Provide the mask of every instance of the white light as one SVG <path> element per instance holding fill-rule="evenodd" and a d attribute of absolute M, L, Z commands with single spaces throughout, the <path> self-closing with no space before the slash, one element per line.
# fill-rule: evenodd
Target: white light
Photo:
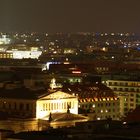
<path fill-rule="evenodd" d="M 36 39 L 37 43 L 39 40 L 40 39 Z"/>
<path fill-rule="evenodd" d="M 100 120 L 102 118 L 98 117 L 97 120 Z"/>
<path fill-rule="evenodd" d="M 27 41 L 28 40 L 24 40 L 25 44 Z"/>
<path fill-rule="evenodd" d="M 126 124 L 126 122 L 123 122 L 123 124 Z"/>
<path fill-rule="evenodd" d="M 34 59 L 38 59 L 38 58 L 42 53 L 42 51 L 23 51 L 14 50 L 10 51 L 6 51 L 8 52 L 12 52 L 13 54 L 13 58 L 16 59 L 30 58 Z"/>

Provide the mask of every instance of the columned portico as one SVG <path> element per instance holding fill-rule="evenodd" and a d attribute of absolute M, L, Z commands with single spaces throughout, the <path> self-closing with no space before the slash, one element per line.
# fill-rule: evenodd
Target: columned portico
<path fill-rule="evenodd" d="M 70 95 L 70 94 L 59 91 L 56 92 L 51 94 L 43 97 L 37 100 L 37 104 L 36 117 L 41 119 L 42 118 L 49 115 L 50 113 L 54 113 L 58 112 L 59 113 L 63 113 L 67 112 L 68 107 L 70 111 L 70 113 L 77 114 L 78 114 L 78 98 L 76 96 Z"/>

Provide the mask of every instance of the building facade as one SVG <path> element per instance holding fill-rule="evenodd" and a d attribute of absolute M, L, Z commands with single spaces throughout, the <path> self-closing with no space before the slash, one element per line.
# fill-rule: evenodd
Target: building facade
<path fill-rule="evenodd" d="M 1 112 L 3 116 L 11 117 L 24 118 L 30 118 L 43 119 L 43 118 L 47 119 L 49 118 L 45 118 L 51 113 L 57 113 L 55 112 L 61 113 L 65 113 L 69 108 L 70 113 L 77 114 L 78 114 L 78 98 L 75 96 L 59 91 L 49 94 L 47 93 L 42 96 L 33 96 L 32 93 L 30 93 L 26 91 L 25 92 L 20 90 L 15 92 L 12 90 L 10 90 L 7 92 L 0 93 L 1 98 L 0 103 L 0 112 Z"/>
<path fill-rule="evenodd" d="M 88 84 L 84 84 L 68 85 L 64 87 L 63 87 L 65 91 L 77 96 L 79 101 L 78 112 L 80 114 L 88 115 L 89 116 L 91 120 L 103 120 L 108 118 L 112 118 L 114 120 L 119 120 L 120 118 L 120 111 L 119 113 L 120 107 L 120 102 L 119 98 L 116 97 L 118 96 L 115 96 L 113 91 L 111 89 L 104 85 L 96 82 L 97 83 Z"/>
<path fill-rule="evenodd" d="M 120 109 L 120 102 L 118 98 L 114 97 L 108 97 L 104 98 L 104 97 L 102 98 L 92 98 L 80 99 L 79 102 L 79 108 L 86 110 L 88 115 L 92 118 L 90 119 L 97 120 L 102 120 L 110 118 L 113 120 L 119 120 L 120 118 L 120 111 L 119 113 Z"/>
<path fill-rule="evenodd" d="M 36 103 L 36 117 L 39 118 L 43 118 L 47 116 L 51 113 L 63 113 L 67 112 L 68 108 L 70 112 L 70 113 L 77 114 L 78 114 L 78 99 L 77 97 L 66 93 L 61 91 L 57 91 L 57 92 L 50 94 L 50 95 L 39 98 Z"/>
<path fill-rule="evenodd" d="M 140 105 L 140 83 L 139 81 L 135 81 L 119 80 L 108 80 L 107 82 L 107 86 L 111 88 L 114 92 L 120 99 L 120 114 L 123 116 L 125 116 L 128 112 L 133 110 L 138 106 Z"/>

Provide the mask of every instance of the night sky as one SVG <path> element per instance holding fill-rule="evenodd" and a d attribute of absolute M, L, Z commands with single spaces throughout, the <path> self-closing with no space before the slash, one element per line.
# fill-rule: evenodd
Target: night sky
<path fill-rule="evenodd" d="M 0 31 L 36 31 L 43 32 L 41 31 L 52 32 L 133 32 L 140 33 L 140 0 L 0 0 Z"/>

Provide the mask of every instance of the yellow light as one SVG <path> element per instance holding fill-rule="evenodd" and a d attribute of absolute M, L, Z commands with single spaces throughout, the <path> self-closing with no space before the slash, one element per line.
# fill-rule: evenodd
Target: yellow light
<path fill-rule="evenodd" d="M 68 62 L 64 62 L 64 64 L 71 64 Z"/>
<path fill-rule="evenodd" d="M 95 101 L 98 101 L 98 98 L 94 98 Z"/>
<path fill-rule="evenodd" d="M 110 99 L 113 100 L 113 98 Z"/>
<path fill-rule="evenodd" d="M 72 71 L 73 74 L 81 74 L 81 71 Z"/>

